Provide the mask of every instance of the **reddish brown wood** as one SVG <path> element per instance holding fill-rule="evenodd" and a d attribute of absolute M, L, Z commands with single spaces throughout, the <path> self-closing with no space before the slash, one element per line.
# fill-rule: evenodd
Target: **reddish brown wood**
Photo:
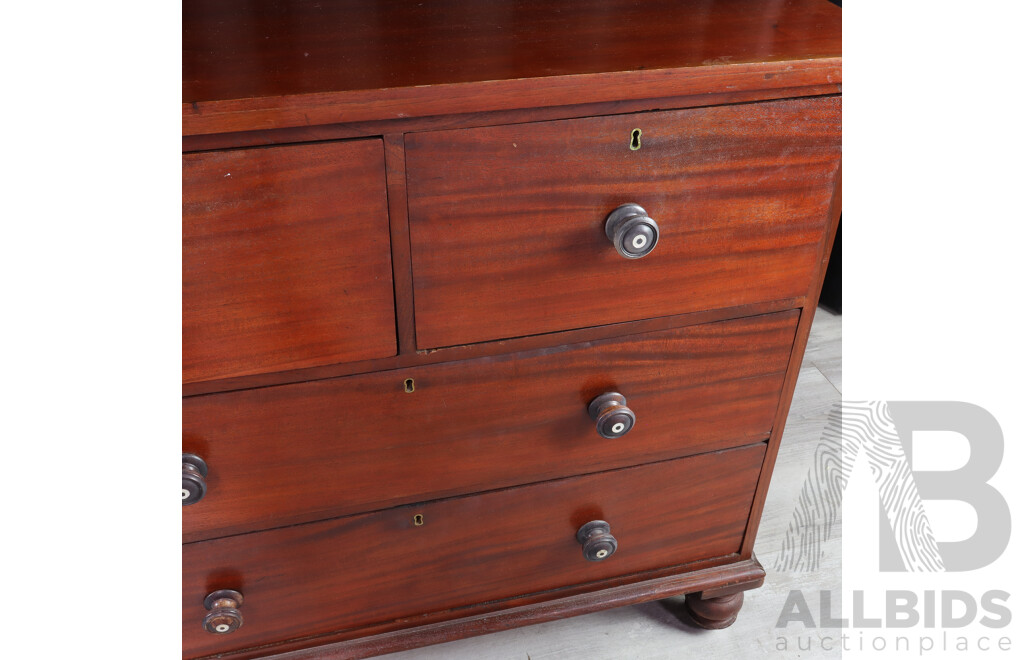
<path fill-rule="evenodd" d="M 292 96 L 187 104 L 183 105 L 183 134 L 194 135 L 239 131 L 268 130 L 305 125 L 373 121 L 391 118 L 430 116 L 451 113 L 513 110 L 533 107 L 608 102 L 620 96 L 624 88 L 631 88 L 639 97 L 648 98 L 708 94 L 724 89 L 759 93 L 776 89 L 809 89 L 841 82 L 841 58 L 748 64 L 724 64 L 692 68 L 570 76 L 532 80 L 489 81 L 476 83 Z"/>
<path fill-rule="evenodd" d="M 840 56 L 840 9 L 823 2 L 797 0 L 753 11 L 750 0 L 720 0 L 712 4 L 658 0 L 639 4 L 625 0 L 563 0 L 559 2 L 479 0 L 473 3 L 445 0 L 426 3 L 340 0 L 331 3 L 297 0 L 284 4 L 270 0 L 224 0 L 214 3 L 186 0 L 183 4 L 183 99 L 185 103 L 305 94 L 398 88 L 634 71 L 713 66 L 718 63 L 765 62 Z"/>
<path fill-rule="evenodd" d="M 766 572 L 755 558 L 739 561 L 733 556 L 726 562 L 712 565 L 702 562 L 685 565 L 685 571 L 652 578 L 648 574 L 631 576 L 498 603 L 485 603 L 461 610 L 435 613 L 417 619 L 418 628 L 400 628 L 409 620 L 317 637 L 318 647 L 307 648 L 309 641 L 287 642 L 268 648 L 228 654 L 229 660 L 245 660 L 274 654 L 274 660 L 350 660 L 375 656 L 427 645 L 614 608 L 652 600 L 663 599 L 706 588 L 758 588 L 763 582 Z M 601 591 L 592 591 L 600 585 Z"/>
<path fill-rule="evenodd" d="M 706 586 L 699 591 L 701 598 L 713 598 L 727 596 L 743 591 L 759 588 L 763 583 L 764 575 L 747 580 L 741 580 L 739 579 L 720 584 Z M 752 554 L 750 560 L 756 561 Z"/>
<path fill-rule="evenodd" d="M 602 0 L 500 2 L 340 2 L 241 0 L 213 3 L 189 0 L 183 5 L 183 130 L 195 134 L 547 106 L 738 90 L 765 89 L 841 82 L 841 11 L 823 0 L 801 0 L 754 7 L 748 0 L 705 2 Z"/>
<path fill-rule="evenodd" d="M 662 98 L 626 99 L 597 103 L 458 114 L 321 125 L 306 125 L 287 128 L 182 136 L 183 152 L 343 139 L 377 136 L 388 133 L 400 133 L 500 125 L 617 114 L 721 105 L 788 98 L 834 95 L 841 93 L 841 83 L 829 83 L 815 86 L 724 92 Z"/>
<path fill-rule="evenodd" d="M 396 318 L 400 354 L 411 354 L 415 352 L 415 329 L 413 313 L 413 288 L 409 252 L 410 248 L 407 205 L 404 136 L 400 134 L 388 134 L 384 138 L 388 193 L 388 203 L 393 264 Z"/>
<path fill-rule="evenodd" d="M 380 139 L 195 154 L 183 156 L 183 297 L 182 322 L 183 382 L 189 382 L 389 356 L 396 353 L 395 326 L 383 149 Z"/>
<path fill-rule="evenodd" d="M 332 380 L 192 398 L 183 401 L 183 448 L 202 456 L 210 468 L 204 500 L 182 509 L 185 541 L 308 521 L 451 495 L 486 490 L 680 456 L 757 441 L 768 437 L 794 335 L 797 313 L 793 311 L 572 346 Z M 620 440 L 601 439 L 586 409 L 592 399 L 608 390 L 625 393 L 637 418 L 636 426 Z M 404 380 L 414 379 L 415 392 L 405 393 Z"/>
<path fill-rule="evenodd" d="M 840 156 L 840 100 L 833 97 L 668 112 L 413 134 L 406 139 L 417 341 L 420 348 L 469 343 L 804 295 L 815 271 L 825 232 L 829 199 Z M 661 227 L 661 240 L 654 252 L 638 261 L 621 258 L 604 234 L 605 217 L 626 201 L 642 205 Z M 642 149 L 629 150 L 631 130 L 643 130 Z"/>
<path fill-rule="evenodd" d="M 571 344 L 714 322 L 727 319 L 742 318 L 799 308 L 803 303 L 803 298 L 792 298 L 782 300 L 662 317 L 634 322 L 598 326 L 551 335 L 537 335 L 506 340 L 408 353 L 382 359 L 335 364 L 298 370 L 290 370 L 226 379 L 183 384 L 183 393 L 185 397 L 295 383 L 390 370 L 532 350 L 549 347 L 556 343 Z M 410 314 L 412 309 L 410 302 L 408 309 Z"/>
<path fill-rule="evenodd" d="M 742 606 L 744 599 L 743 590 L 726 596 L 704 598 L 703 594 L 697 593 L 688 594 L 685 601 L 686 608 L 693 622 L 701 628 L 714 630 L 721 629 L 731 626 L 736 621 L 738 613 Z"/>
<path fill-rule="evenodd" d="M 236 150 L 272 190 L 261 221 L 217 236 L 200 269 L 231 263 L 254 230 L 282 250 L 268 261 L 243 256 L 241 273 L 201 273 L 226 304 L 199 321 L 235 347 L 201 342 L 218 354 L 195 363 L 209 372 L 184 381 L 185 448 L 210 460 L 209 493 L 185 511 L 185 640 L 187 653 L 211 653 L 191 644 L 229 643 L 234 660 L 284 653 L 290 660 L 362 657 L 674 594 L 727 599 L 765 578 L 751 551 L 803 351 L 833 230 L 824 213 L 838 156 L 839 99 L 762 102 L 841 92 L 840 11 L 823 0 L 693 2 L 612 0 L 439 2 L 187 1 L 183 9 L 183 151 L 372 137 L 373 153 L 324 160 L 251 155 L 276 149 Z M 667 247 L 603 282 L 611 267 L 579 257 L 583 240 L 534 269 L 537 250 L 516 231 L 550 229 L 551 216 L 598 207 L 596 196 L 639 192 L 730 212 L 704 216 L 686 232 L 697 258 L 652 276 L 640 269 Z M 676 151 L 658 160 L 648 123 L 632 169 L 615 170 L 614 154 L 588 131 L 557 128 L 657 118 L 641 112 L 694 107 L 666 125 Z M 586 412 L 586 399 L 611 388 L 625 392 L 639 424 L 615 446 L 602 444 Z M 245 592 L 245 627 L 224 637 L 202 633 L 202 597 L 223 587 Z M 370 186 L 361 217 L 381 247 L 372 258 L 353 252 L 335 217 L 349 185 Z M 585 563 L 574 530 L 594 519 L 608 520 L 620 547 L 607 562 Z M 353 276 L 368 306 L 328 293 L 330 268 L 366 269 L 368 262 L 387 276 Z M 323 351 L 318 339 L 288 323 L 365 322 L 364 330 Z M 255 305 L 281 333 L 270 340 L 234 306 L 248 299 L 238 286 L 279 301 Z M 185 175 L 185 197 L 200 189 L 208 204 L 249 213 L 213 179 L 194 186 Z M 417 196 L 429 185 L 436 213 L 414 247 Z M 507 158 L 489 136 L 510 137 L 536 155 Z M 420 296 L 454 273 L 461 280 L 435 300 Z M 405 142 L 434 145 L 430 159 L 406 153 Z M 463 163 L 462 190 L 448 190 L 455 159 Z M 700 452 L 764 439 L 771 427 L 770 442 L 712 454 Z M 324 258 L 318 266 L 292 267 L 301 252 Z M 199 539 L 294 523 L 304 524 L 213 540 Z M 308 184 L 330 190 L 311 203 L 302 199 Z M 531 296 L 530 302 L 513 285 L 525 273 Z M 697 325 L 788 310 L 773 317 Z M 282 150 L 345 148 L 334 142 Z M 185 331 L 193 294 L 185 288 Z M 332 172 L 345 182 L 319 186 Z M 403 392 L 404 379 L 415 378 L 415 392 Z M 298 207 L 321 209 L 312 221 Z M 516 316 L 524 303 L 535 319 Z M 504 280 L 486 280 L 492 265 Z"/>
<path fill-rule="evenodd" d="M 771 479 L 784 431 L 817 304 L 842 211 L 842 174 L 840 166 L 831 200 L 827 232 L 818 256 L 818 263 L 806 305 L 802 308 L 794 346 L 787 370 L 785 383 L 776 414 L 765 462 L 765 468 L 760 479 L 741 553 L 745 558 L 753 555 L 753 547 Z"/>
<path fill-rule="evenodd" d="M 764 452 L 763 444 L 617 471 L 383 511 L 364 515 L 183 546 L 183 645 L 187 658 L 374 624 L 413 615 L 504 599 L 731 554 L 739 548 Z M 203 599 L 213 589 L 235 589 L 245 594 L 245 625 L 231 635 L 215 636 L 202 631 Z M 620 548 L 608 561 L 587 562 L 574 535 L 581 524 L 596 517 L 612 522 Z M 414 526 L 413 515 L 421 513 L 426 524 Z"/>

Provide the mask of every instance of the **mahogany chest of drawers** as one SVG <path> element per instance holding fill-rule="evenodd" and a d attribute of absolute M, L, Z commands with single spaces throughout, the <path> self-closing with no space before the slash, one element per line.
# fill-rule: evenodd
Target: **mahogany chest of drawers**
<path fill-rule="evenodd" d="M 751 552 L 839 213 L 841 144 L 840 9 L 824 1 L 757 2 L 273 2 L 185 0 L 183 18 L 183 645 L 186 658 L 348 658 L 361 657 L 683 593 L 693 620 L 709 628 L 729 626 L 746 590 L 760 585 L 766 575 Z"/>

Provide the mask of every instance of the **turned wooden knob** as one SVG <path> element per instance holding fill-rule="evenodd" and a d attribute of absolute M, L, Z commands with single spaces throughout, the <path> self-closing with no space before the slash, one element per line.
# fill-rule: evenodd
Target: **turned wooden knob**
<path fill-rule="evenodd" d="M 182 453 L 182 505 L 190 505 L 200 501 L 206 493 L 206 477 L 208 473 L 208 469 L 204 460 L 197 455 Z"/>
<path fill-rule="evenodd" d="M 613 555 L 617 548 L 617 541 L 610 531 L 609 523 L 599 520 L 586 523 L 577 531 L 576 538 L 583 548 L 583 555 L 589 561 L 601 561 Z"/>
<path fill-rule="evenodd" d="M 611 392 L 600 395 L 589 404 L 588 409 L 591 418 L 596 424 L 597 433 L 605 438 L 617 438 L 623 436 L 632 429 L 636 421 L 636 415 L 626 404 L 626 397 L 617 392 Z"/>
<path fill-rule="evenodd" d="M 242 594 L 234 590 L 220 590 L 210 593 L 204 600 L 204 605 L 210 612 L 204 617 L 203 624 L 205 631 L 215 634 L 227 634 L 235 631 L 243 625 L 243 618 L 239 609 L 243 601 Z"/>
<path fill-rule="evenodd" d="M 646 211 L 639 204 L 622 204 L 607 217 L 605 227 L 606 235 L 620 255 L 629 259 L 637 259 L 645 256 L 655 249 L 659 236 L 659 228 L 656 222 L 648 216 Z"/>

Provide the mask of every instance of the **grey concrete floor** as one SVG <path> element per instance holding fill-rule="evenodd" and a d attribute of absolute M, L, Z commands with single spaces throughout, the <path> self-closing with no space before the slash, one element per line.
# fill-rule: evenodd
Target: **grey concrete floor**
<path fill-rule="evenodd" d="M 748 592 L 737 622 L 728 629 L 710 632 L 682 622 L 669 611 L 673 602 L 650 602 L 383 656 L 388 660 L 567 660 L 674 659 L 692 657 L 729 658 L 839 658 L 839 650 L 823 651 L 821 640 L 791 626 L 780 630 L 775 627 L 791 589 L 803 589 L 810 607 L 815 610 L 818 590 L 832 591 L 836 600 L 841 587 L 841 539 L 838 526 L 821 548 L 819 569 L 808 572 L 787 572 L 774 567 L 829 413 L 841 396 L 841 317 L 824 308 L 817 309 L 756 542 L 755 553 L 768 572 L 764 587 Z"/>

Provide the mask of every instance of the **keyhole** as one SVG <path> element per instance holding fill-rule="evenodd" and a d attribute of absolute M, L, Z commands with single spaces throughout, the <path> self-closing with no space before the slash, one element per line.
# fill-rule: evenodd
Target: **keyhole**
<path fill-rule="evenodd" d="M 414 379 L 410 378 L 409 379 L 405 379 L 404 384 L 404 391 L 407 393 L 413 393 L 415 390 L 415 386 Z"/>
<path fill-rule="evenodd" d="M 422 514 L 415 514 L 413 520 L 415 526 L 422 526 L 424 523 L 424 518 Z"/>
<path fill-rule="evenodd" d="M 640 138 L 642 133 L 641 129 L 637 128 L 632 130 L 631 136 L 630 149 L 635 151 L 641 149 L 641 143 Z"/>

